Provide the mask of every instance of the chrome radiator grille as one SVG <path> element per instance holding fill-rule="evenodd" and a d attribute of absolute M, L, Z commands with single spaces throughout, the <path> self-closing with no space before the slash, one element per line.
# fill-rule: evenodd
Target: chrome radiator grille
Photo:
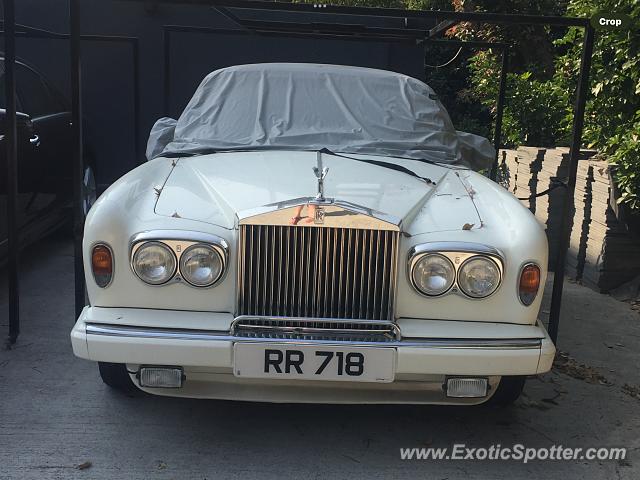
<path fill-rule="evenodd" d="M 388 342 L 400 339 L 400 331 L 396 324 L 390 321 L 382 320 L 367 320 L 337 321 L 333 319 L 325 319 L 262 317 L 241 316 L 236 318 L 232 326 L 232 332 L 235 336 L 250 338 L 291 339 L 308 340 L 375 342 Z"/>
<path fill-rule="evenodd" d="M 296 317 L 384 320 L 392 318 L 396 268 L 398 233 L 393 231 L 360 229 L 298 226 L 240 225 L 238 315 L 254 315 Z"/>

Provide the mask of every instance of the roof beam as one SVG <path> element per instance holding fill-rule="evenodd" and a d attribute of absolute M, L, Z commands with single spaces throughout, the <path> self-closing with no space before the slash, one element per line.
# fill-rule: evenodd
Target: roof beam
<path fill-rule="evenodd" d="M 457 20 L 444 20 L 436 25 L 435 27 L 429 30 L 429 38 L 433 38 L 445 33 L 448 29 L 459 23 Z"/>

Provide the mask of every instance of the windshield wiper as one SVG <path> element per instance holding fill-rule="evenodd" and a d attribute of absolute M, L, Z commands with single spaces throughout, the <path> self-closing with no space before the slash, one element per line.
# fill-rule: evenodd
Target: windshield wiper
<path fill-rule="evenodd" d="M 425 182 L 430 185 L 436 185 L 436 182 L 427 177 L 423 177 L 411 170 L 403 166 L 394 163 L 379 160 L 365 159 L 350 156 L 334 152 L 325 147 L 319 150 L 305 150 L 308 151 L 317 151 L 320 153 L 370 164 L 398 171 L 409 175 Z M 161 155 L 168 158 L 198 156 L 208 154 L 243 152 L 250 152 L 268 150 L 272 149 L 255 148 L 253 149 L 208 149 L 196 152 L 168 152 Z M 451 165 L 443 164 L 430 160 L 400 157 L 392 157 L 393 158 L 411 160 L 431 164 L 442 167 L 451 167 Z"/>
<path fill-rule="evenodd" d="M 419 162 L 450 169 L 455 170 L 469 170 L 469 167 L 464 166 L 453 163 L 447 163 L 447 162 L 431 160 L 423 158 L 405 157 L 404 156 L 392 155 L 387 154 L 386 157 Z"/>
<path fill-rule="evenodd" d="M 326 148 L 324 148 L 318 151 L 320 153 L 342 158 L 358 161 L 398 171 L 404 173 L 421 180 L 430 185 L 436 185 L 436 183 L 427 177 L 423 177 L 411 170 L 403 166 L 388 162 L 376 160 L 358 158 L 336 153 Z"/>

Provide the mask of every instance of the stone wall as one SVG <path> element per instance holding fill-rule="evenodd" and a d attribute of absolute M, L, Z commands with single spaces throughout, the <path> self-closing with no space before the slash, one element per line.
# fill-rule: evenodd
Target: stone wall
<path fill-rule="evenodd" d="M 599 291 L 606 292 L 640 275 L 640 240 L 632 235 L 617 217 L 611 206 L 616 204 L 609 169 L 606 161 L 598 157 L 595 151 L 585 150 L 581 154 L 578 166 L 569 254 L 567 258 L 567 274 L 572 277 Z M 545 228 L 549 242 L 550 253 L 549 264 L 550 269 L 554 268 L 557 257 L 562 224 L 562 211 L 566 188 L 555 188 L 547 195 L 535 198 L 536 194 L 546 190 L 559 181 L 565 182 L 568 174 L 569 148 L 552 148 L 520 147 L 516 150 L 500 150 L 500 182 L 522 201 L 532 212 Z"/>

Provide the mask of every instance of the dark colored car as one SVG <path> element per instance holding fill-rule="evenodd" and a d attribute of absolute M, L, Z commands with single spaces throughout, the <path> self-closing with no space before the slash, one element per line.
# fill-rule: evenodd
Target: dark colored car
<path fill-rule="evenodd" d="M 69 103 L 36 69 L 22 61 L 16 61 L 16 86 L 18 162 L 18 218 L 21 245 L 35 241 L 65 223 L 70 217 L 69 207 L 73 196 L 72 179 L 73 155 L 71 137 L 71 116 Z M 6 197 L 7 191 L 7 177 L 5 131 L 6 107 L 4 58 L 0 55 L 0 264 L 5 259 L 7 247 Z M 93 164 L 90 156 L 86 155 L 83 181 L 84 187 L 84 207 L 86 213 L 97 196 Z"/>

